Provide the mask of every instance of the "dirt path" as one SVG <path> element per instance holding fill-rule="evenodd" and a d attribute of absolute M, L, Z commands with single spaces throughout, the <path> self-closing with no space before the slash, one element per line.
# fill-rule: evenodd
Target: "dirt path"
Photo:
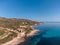
<path fill-rule="evenodd" d="M 1 36 L 0 35 L 0 39 L 2 39 L 8 36 L 10 33 L 6 34 L 5 34 Z"/>
<path fill-rule="evenodd" d="M 16 45 L 24 41 L 24 40 L 21 39 L 17 37 L 12 40 L 4 44 L 1 45 Z"/>
<path fill-rule="evenodd" d="M 4 44 L 1 45 L 18 45 L 20 43 L 24 42 L 26 40 L 22 39 L 21 40 L 21 36 L 20 38 L 17 37 L 12 40 Z M 32 30 L 34 31 L 30 31 L 32 32 L 28 34 L 28 36 L 32 36 L 36 34 L 39 30 Z"/>

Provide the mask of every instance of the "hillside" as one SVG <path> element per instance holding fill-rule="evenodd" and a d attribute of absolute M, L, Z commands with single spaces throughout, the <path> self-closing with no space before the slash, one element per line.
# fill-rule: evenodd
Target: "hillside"
<path fill-rule="evenodd" d="M 3 43 L 5 43 L 11 40 L 16 37 L 23 38 L 23 39 L 27 39 L 28 38 L 27 34 L 31 32 L 33 30 L 33 26 L 40 23 L 40 22 L 33 21 L 25 19 L 12 18 L 6 18 L 0 17 L 0 45 Z"/>
<path fill-rule="evenodd" d="M 29 20 L 25 19 L 12 18 L 6 18 L 0 17 L 0 27 L 4 27 L 11 28 L 16 28 L 20 26 L 21 25 L 32 25 L 39 24 L 39 22 Z"/>

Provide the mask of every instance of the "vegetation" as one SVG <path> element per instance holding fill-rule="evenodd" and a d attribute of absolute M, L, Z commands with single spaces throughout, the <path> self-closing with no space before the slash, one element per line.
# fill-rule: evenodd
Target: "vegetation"
<path fill-rule="evenodd" d="M 40 23 L 38 22 L 37 22 L 29 20 L 23 19 L 11 18 L 4 18 L 0 17 L 0 26 L 11 28 L 17 29 L 15 28 L 17 28 L 21 25 L 34 25 Z"/>
<path fill-rule="evenodd" d="M 0 44 L 7 42 L 11 40 L 15 37 L 17 36 L 17 34 L 13 32 L 11 34 L 6 37 L 2 39 L 0 39 Z"/>
<path fill-rule="evenodd" d="M 0 30 L 0 36 L 4 34 L 6 32 L 4 30 Z"/>
<path fill-rule="evenodd" d="M 31 33 L 29 32 L 33 29 L 30 27 L 29 27 L 25 28 L 25 30 L 26 34 Z"/>
<path fill-rule="evenodd" d="M 0 39 L 0 44 L 4 43 L 9 41 L 12 40 L 14 37 L 17 37 L 18 34 L 19 33 L 19 31 L 21 32 L 20 27 L 23 31 L 25 31 L 25 34 L 28 34 L 33 29 L 30 27 L 31 25 L 39 24 L 39 22 L 31 21 L 31 20 L 26 20 L 26 19 L 17 19 L 17 18 L 2 18 L 2 17 L 0 17 L 0 27 L 2 27 L 5 28 L 4 30 L 0 30 L 0 36 L 3 35 L 4 33 L 7 33 L 5 31 L 8 31 L 8 33 L 12 33 L 8 35 L 8 36 L 2 39 Z M 27 26 L 26 28 L 23 28 L 23 27 L 22 28 L 20 26 Z M 29 37 L 25 36 L 24 39 L 28 39 Z M 11 31 L 12 29 L 13 31 Z M 18 32 L 18 33 L 15 32 Z M 8 28 L 6 29 L 6 28 Z M 7 29 L 8 29 L 8 30 Z M 19 30 L 18 30 L 19 29 Z"/>

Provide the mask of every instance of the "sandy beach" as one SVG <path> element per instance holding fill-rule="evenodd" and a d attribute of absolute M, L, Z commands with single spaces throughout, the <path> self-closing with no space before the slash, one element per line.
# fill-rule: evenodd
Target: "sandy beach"
<path fill-rule="evenodd" d="M 17 45 L 25 41 L 23 38 L 22 40 L 20 36 L 20 38 L 17 37 L 12 40 L 1 45 Z M 33 30 L 26 36 L 32 36 L 36 35 L 37 32 L 39 32 L 39 30 Z"/>

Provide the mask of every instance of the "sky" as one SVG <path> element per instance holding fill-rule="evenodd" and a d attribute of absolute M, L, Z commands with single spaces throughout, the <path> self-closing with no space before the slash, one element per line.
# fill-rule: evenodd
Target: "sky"
<path fill-rule="evenodd" d="M 0 0 L 0 17 L 14 18 L 20 18 L 33 20 L 40 21 L 60 21 L 60 0 Z"/>

